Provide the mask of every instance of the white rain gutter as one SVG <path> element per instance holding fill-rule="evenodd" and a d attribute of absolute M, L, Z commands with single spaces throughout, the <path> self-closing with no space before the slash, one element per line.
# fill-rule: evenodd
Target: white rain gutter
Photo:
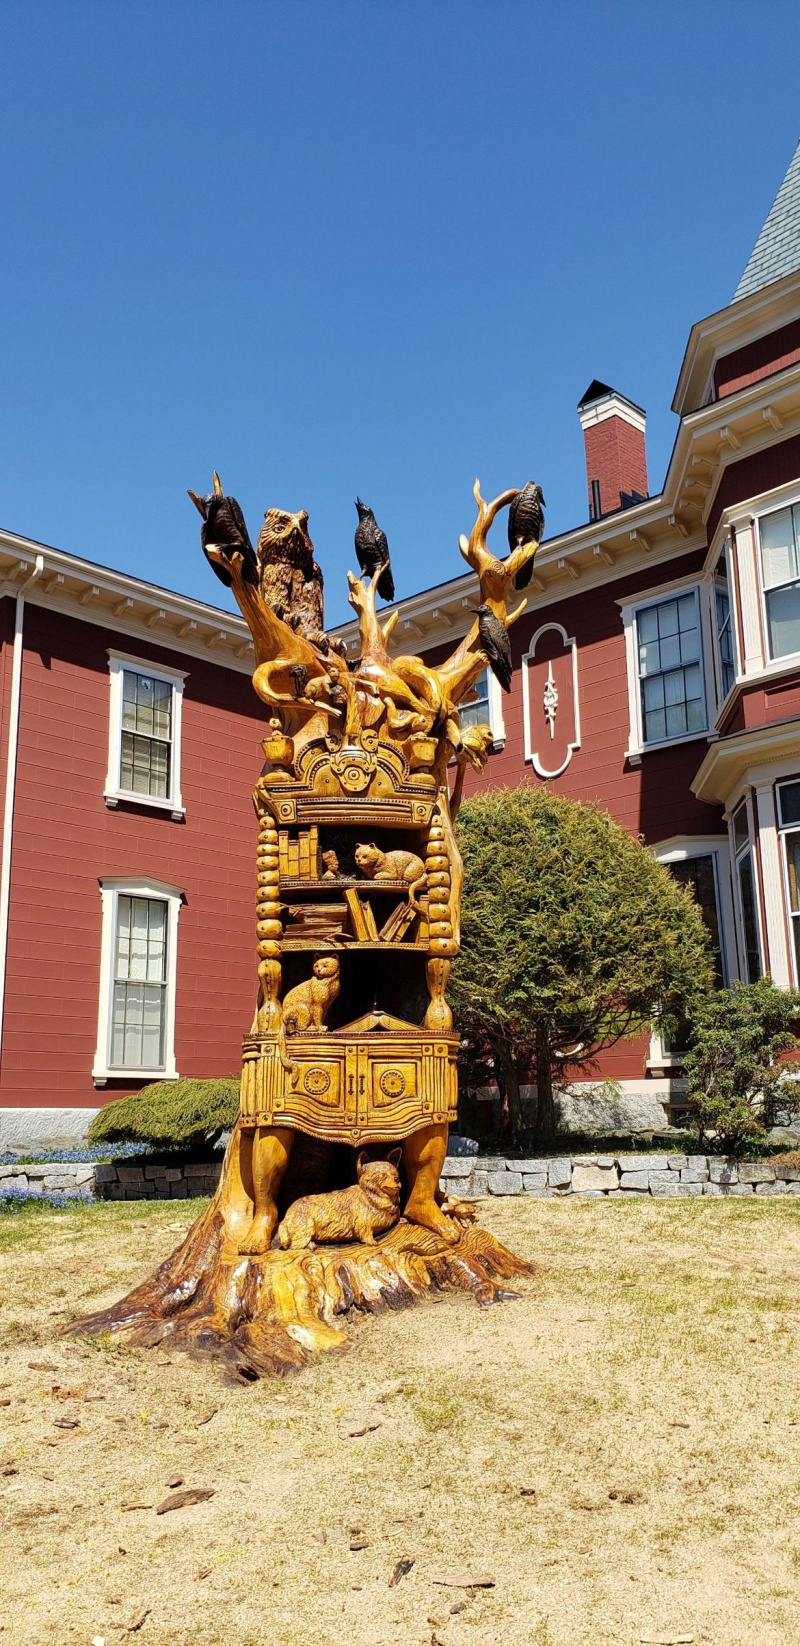
<path fill-rule="evenodd" d="M 16 589 L 15 618 L 8 730 L 7 759 L 3 818 L 2 851 L 0 858 L 0 1059 L 2 1054 L 3 1021 L 5 999 L 14 809 L 18 746 L 23 653 L 23 636 L 25 592 L 41 575 L 44 569 L 44 556 L 38 553 L 33 570 Z"/>

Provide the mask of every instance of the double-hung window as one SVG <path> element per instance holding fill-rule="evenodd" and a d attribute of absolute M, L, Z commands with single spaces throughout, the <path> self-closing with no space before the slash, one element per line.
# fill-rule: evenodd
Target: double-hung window
<path fill-rule="evenodd" d="M 758 523 L 761 571 L 764 594 L 769 655 L 772 660 L 800 652 L 800 504 L 794 504 L 760 516 Z"/>
<path fill-rule="evenodd" d="M 800 979 L 800 781 L 793 781 L 778 785 L 778 813 L 783 852 L 789 915 L 792 933 L 794 957 L 795 987 Z"/>
<path fill-rule="evenodd" d="M 744 978 L 745 982 L 756 982 L 762 974 L 762 965 L 754 858 L 750 834 L 748 803 L 745 799 L 733 814 L 732 824 L 733 848 L 738 896 L 740 930 Z"/>
<path fill-rule="evenodd" d="M 102 1080 L 130 1075 L 175 1078 L 174 1035 L 178 913 L 182 895 L 178 889 L 149 881 L 105 880 L 101 886 L 103 916 L 99 1023 L 94 1078 Z"/>
<path fill-rule="evenodd" d="M 702 645 L 697 591 L 693 589 L 639 608 L 636 613 L 636 650 L 642 742 L 646 744 L 704 732 L 707 723 L 702 661 Z"/>
<path fill-rule="evenodd" d="M 109 741 L 109 762 L 105 791 L 106 804 L 114 807 L 124 800 L 169 810 L 177 817 L 183 816 L 180 781 L 181 720 L 184 673 L 156 666 L 112 652 L 109 659 L 111 691 Z"/>

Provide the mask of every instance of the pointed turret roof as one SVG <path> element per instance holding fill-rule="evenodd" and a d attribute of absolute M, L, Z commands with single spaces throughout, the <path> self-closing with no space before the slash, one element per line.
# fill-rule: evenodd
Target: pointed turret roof
<path fill-rule="evenodd" d="M 734 294 L 734 301 L 748 296 L 800 267 L 800 143 L 799 143 Z"/>

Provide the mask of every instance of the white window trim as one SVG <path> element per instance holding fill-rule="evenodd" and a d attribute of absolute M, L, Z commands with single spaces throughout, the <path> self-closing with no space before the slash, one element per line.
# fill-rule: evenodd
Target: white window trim
<path fill-rule="evenodd" d="M 709 688 L 709 660 L 713 641 L 707 580 L 696 574 L 641 594 L 634 600 L 618 601 L 621 611 L 625 641 L 629 712 L 629 739 L 624 758 L 632 765 L 640 765 L 642 755 L 658 749 L 675 747 L 685 743 L 716 740 L 717 734 L 712 729 L 712 693 Z M 699 616 L 701 648 L 700 662 L 706 722 L 704 729 L 657 740 L 644 740 L 637 647 L 637 615 L 644 609 L 693 590 Z"/>
<path fill-rule="evenodd" d="M 713 856 L 718 919 L 720 932 L 723 979 L 726 988 L 739 974 L 738 951 L 732 890 L 730 844 L 727 835 L 716 836 L 674 837 L 655 846 L 653 852 L 657 860 L 663 864 L 686 861 L 696 857 Z M 683 1056 L 665 1050 L 658 1030 L 654 1029 L 651 1035 L 650 1050 L 646 1063 L 648 1069 L 668 1069 L 682 1065 Z"/>
<path fill-rule="evenodd" d="M 175 1080 L 179 1078 L 175 1060 L 175 1032 L 178 918 L 184 892 L 180 889 L 156 880 L 131 877 L 105 877 L 100 881 L 102 916 L 97 1044 L 92 1072 L 95 1086 L 105 1085 L 108 1080 Z M 111 1067 L 109 1059 L 113 992 L 114 943 L 119 895 L 158 899 L 167 903 L 166 1007 L 163 1068 L 151 1069 Z"/>
<path fill-rule="evenodd" d="M 572 756 L 581 746 L 580 713 L 578 685 L 578 651 L 576 638 L 568 636 L 566 629 L 559 622 L 547 621 L 536 630 L 522 659 L 524 759 L 531 762 L 538 776 L 545 780 L 560 777 L 570 764 Z M 571 649 L 575 740 L 568 743 L 566 756 L 558 768 L 550 770 L 545 767 L 533 745 L 529 674 L 531 665 L 534 661 L 537 644 L 541 637 L 552 629 L 560 635 L 564 650 Z"/>
<path fill-rule="evenodd" d="M 104 791 L 105 804 L 113 809 L 122 801 L 170 813 L 174 820 L 179 821 L 186 815 L 181 792 L 181 744 L 183 691 L 187 673 L 114 650 L 109 650 L 110 698 L 108 765 Z M 172 687 L 172 726 L 170 769 L 171 795 L 162 798 L 120 789 L 120 775 L 122 740 L 122 677 L 124 669 L 164 681 Z"/>

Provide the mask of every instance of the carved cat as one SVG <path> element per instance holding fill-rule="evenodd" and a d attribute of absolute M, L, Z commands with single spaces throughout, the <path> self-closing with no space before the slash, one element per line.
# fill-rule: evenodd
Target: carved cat
<path fill-rule="evenodd" d="M 321 1195 L 302 1197 L 290 1207 L 278 1229 L 278 1243 L 282 1249 L 313 1249 L 316 1243 L 359 1241 L 367 1245 L 376 1245 L 375 1235 L 389 1228 L 398 1220 L 401 1188 L 397 1165 L 401 1157 L 401 1149 L 392 1150 L 388 1161 L 367 1162 L 362 1152 L 357 1161 L 358 1183 L 346 1189 Z"/>
<path fill-rule="evenodd" d="M 314 962 L 312 977 L 288 991 L 283 1002 L 283 1027 L 287 1034 L 321 1030 L 330 1007 L 340 992 L 339 960 L 334 956 L 319 956 Z"/>
<path fill-rule="evenodd" d="M 400 849 L 391 850 L 385 853 L 372 843 L 357 845 L 355 851 L 356 865 L 368 878 L 378 880 L 403 880 L 409 884 L 409 903 L 419 912 L 423 912 L 415 894 L 423 890 L 428 882 L 423 860 L 413 853 Z"/>

